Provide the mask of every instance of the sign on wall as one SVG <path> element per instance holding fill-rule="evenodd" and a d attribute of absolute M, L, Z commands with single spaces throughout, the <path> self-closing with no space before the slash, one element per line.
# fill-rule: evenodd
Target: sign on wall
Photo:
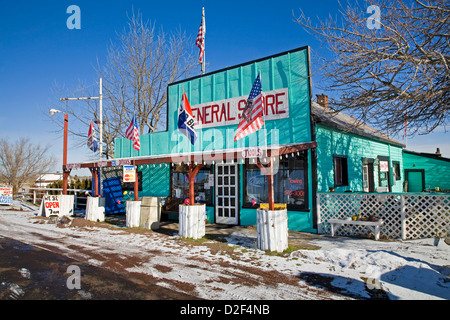
<path fill-rule="evenodd" d="M 387 161 L 381 161 L 379 162 L 380 168 L 380 172 L 389 172 L 389 162 Z"/>
<path fill-rule="evenodd" d="M 11 187 L 0 187 L 0 204 L 12 204 L 13 196 L 12 198 L 13 192 L 13 188 Z"/>
<path fill-rule="evenodd" d="M 133 165 L 124 165 L 123 168 L 123 182 L 135 182 L 136 177 L 135 176 L 136 174 L 135 169 Z"/>
<path fill-rule="evenodd" d="M 230 125 L 237 125 L 240 121 L 241 116 L 245 106 L 248 95 L 239 97 L 205 103 L 191 106 L 192 112 L 196 122 L 195 127 L 199 129 Z M 265 100 L 265 120 L 269 120 L 280 119 L 289 117 L 289 104 L 288 89 L 286 88 L 264 92 Z"/>

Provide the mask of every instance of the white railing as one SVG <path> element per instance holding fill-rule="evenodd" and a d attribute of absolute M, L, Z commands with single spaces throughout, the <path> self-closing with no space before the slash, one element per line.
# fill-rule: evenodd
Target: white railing
<path fill-rule="evenodd" d="M 42 200 L 42 195 L 48 195 L 50 191 L 58 191 L 61 195 L 63 188 L 29 188 L 30 192 L 21 193 L 23 196 L 23 200 L 31 202 L 34 204 L 39 205 Z M 85 209 L 86 206 L 87 196 L 80 196 L 79 193 L 85 194 L 87 192 L 91 194 L 92 190 L 78 189 L 67 189 L 68 193 L 74 193 L 74 209 Z"/>
<path fill-rule="evenodd" d="M 450 194 L 418 193 L 317 193 L 318 222 L 318 234 L 331 233 L 329 219 L 341 219 L 359 215 L 366 217 L 375 215 L 384 221 L 381 231 L 382 238 L 403 239 L 412 239 L 429 238 L 438 236 L 443 237 L 449 232 L 450 224 Z M 364 226 L 343 226 L 338 230 L 338 234 L 348 236 L 354 236 L 366 233 Z"/>

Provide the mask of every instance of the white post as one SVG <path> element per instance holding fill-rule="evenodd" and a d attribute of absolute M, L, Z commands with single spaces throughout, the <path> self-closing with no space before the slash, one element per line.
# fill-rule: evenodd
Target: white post
<path fill-rule="evenodd" d="M 316 197 L 317 201 L 316 199 L 317 218 L 317 225 L 318 233 L 320 234 L 322 230 L 321 215 L 320 195 L 321 194 L 317 193 Z"/>
<path fill-rule="evenodd" d="M 261 209 L 257 209 L 257 243 L 258 249 L 263 250 L 282 252 L 288 248 L 288 225 L 287 210 L 273 210 L 273 211 Z"/>
<path fill-rule="evenodd" d="M 402 240 L 406 240 L 406 212 L 405 195 L 403 194 L 402 193 L 400 201 L 401 217 L 401 234 Z"/>
<path fill-rule="evenodd" d="M 205 236 L 205 222 L 206 204 L 196 204 L 194 205 L 179 205 L 179 234 L 181 237 L 188 238 L 199 239 Z"/>
<path fill-rule="evenodd" d="M 102 159 L 103 145 L 102 147 L 103 133 L 103 129 L 102 122 L 103 124 L 102 113 L 102 78 L 100 78 L 99 97 L 99 111 L 100 115 L 99 124 L 99 139 L 100 143 L 99 148 L 100 156 L 100 160 Z"/>
<path fill-rule="evenodd" d="M 100 115 L 99 124 L 99 155 L 100 161 L 102 160 L 103 152 L 103 124 L 102 103 L 102 78 L 100 78 L 99 85 L 99 111 Z M 102 190 L 102 168 L 100 168 L 100 178 L 99 189 L 100 195 L 103 195 Z"/>
<path fill-rule="evenodd" d="M 33 204 L 36 204 L 36 191 L 34 188 L 33 193 Z"/>
<path fill-rule="evenodd" d="M 129 227 L 139 227 L 140 225 L 140 215 L 141 201 L 134 201 L 128 200 L 130 201 L 126 201 L 126 226 Z"/>

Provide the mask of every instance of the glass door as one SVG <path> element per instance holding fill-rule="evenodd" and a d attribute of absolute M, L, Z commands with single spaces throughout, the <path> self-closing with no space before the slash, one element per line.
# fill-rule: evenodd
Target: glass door
<path fill-rule="evenodd" d="M 238 183 L 237 164 L 231 163 L 226 163 L 222 164 L 216 164 L 215 173 L 216 198 L 215 205 L 215 219 L 216 223 L 224 224 L 237 225 L 239 221 L 238 220 Z"/>

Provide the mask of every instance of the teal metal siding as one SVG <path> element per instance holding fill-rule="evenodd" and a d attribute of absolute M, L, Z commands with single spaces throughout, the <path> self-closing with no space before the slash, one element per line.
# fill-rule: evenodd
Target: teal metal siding
<path fill-rule="evenodd" d="M 310 101 L 308 61 L 308 52 L 306 48 L 296 51 L 220 71 L 174 84 L 168 86 L 168 131 L 141 135 L 141 152 L 133 150 L 129 139 L 116 139 L 115 158 L 127 157 L 152 155 L 194 151 L 207 151 L 230 148 L 279 144 L 311 142 L 310 115 Z M 238 125 L 233 125 L 197 130 L 199 139 L 195 146 L 191 146 L 186 137 L 177 130 L 178 107 L 180 103 L 183 90 L 186 92 L 191 106 L 204 103 L 242 96 L 247 96 L 259 71 L 261 72 L 261 79 L 263 91 L 268 91 L 285 88 L 289 89 L 289 119 L 283 119 L 266 121 L 266 128 L 268 132 L 267 140 L 262 130 L 234 143 L 234 135 Z"/>

